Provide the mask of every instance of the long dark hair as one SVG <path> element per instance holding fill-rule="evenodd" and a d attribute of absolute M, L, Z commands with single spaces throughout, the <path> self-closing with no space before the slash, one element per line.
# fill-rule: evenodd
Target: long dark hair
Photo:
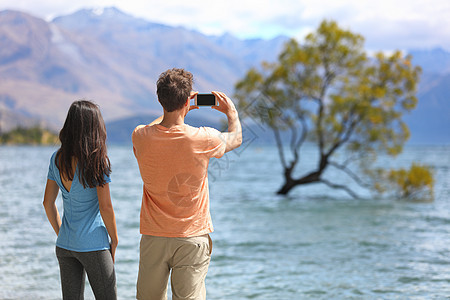
<path fill-rule="evenodd" d="M 98 186 L 102 186 L 106 183 L 104 177 L 105 174 L 109 176 L 111 172 L 111 168 L 110 161 L 107 155 L 106 140 L 106 127 L 99 108 L 96 104 L 86 100 L 80 100 L 72 103 L 67 115 L 64 125 L 59 134 L 59 138 L 61 142 L 61 146 L 56 155 L 56 163 L 61 174 L 66 180 L 73 180 L 75 171 L 72 167 L 72 159 L 75 158 L 79 172 L 79 179 L 85 189 L 88 186 L 92 188 Z"/>

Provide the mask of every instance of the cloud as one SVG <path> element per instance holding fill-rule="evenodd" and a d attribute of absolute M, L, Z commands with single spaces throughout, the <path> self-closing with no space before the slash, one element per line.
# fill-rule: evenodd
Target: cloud
<path fill-rule="evenodd" d="M 221 34 L 228 32 L 242 38 L 260 37 L 268 38 L 283 34 L 301 39 L 316 28 L 323 19 L 334 19 L 342 26 L 365 36 L 368 48 L 384 50 L 395 49 L 443 47 L 450 51 L 450 0 L 381 0 L 375 1 L 353 0 L 318 0 L 314 1 L 304 0 L 259 0 L 238 0 L 218 1 L 196 0 L 189 1 L 181 0 L 153 1 L 129 0 L 125 1 L 113 0 L 80 0 L 76 1 L 42 0 L 35 2 L 24 0 L 1 0 L 0 9 L 12 8 L 28 12 L 47 19 L 60 15 L 68 14 L 82 8 L 114 6 L 134 16 L 141 17 L 154 22 L 177 26 L 182 26 L 209 34 Z"/>

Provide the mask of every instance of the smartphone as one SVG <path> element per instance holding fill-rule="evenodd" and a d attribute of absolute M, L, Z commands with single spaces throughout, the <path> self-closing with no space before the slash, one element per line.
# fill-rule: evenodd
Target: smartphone
<path fill-rule="evenodd" d="M 197 94 L 194 99 L 196 107 L 197 106 L 217 106 L 218 104 L 217 100 L 215 95 L 211 94 Z"/>

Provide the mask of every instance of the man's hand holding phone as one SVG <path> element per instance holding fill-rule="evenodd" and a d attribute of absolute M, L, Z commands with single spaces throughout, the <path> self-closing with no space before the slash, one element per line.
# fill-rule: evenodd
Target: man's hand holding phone
<path fill-rule="evenodd" d="M 191 100 L 196 98 L 198 93 L 199 92 L 191 92 L 191 93 L 188 100 L 189 109 L 187 111 L 186 109 L 185 116 L 186 116 L 188 112 L 194 109 L 199 109 L 199 108 L 196 104 L 192 105 L 190 105 L 190 102 Z"/>
<path fill-rule="evenodd" d="M 212 94 L 216 97 L 218 105 L 216 106 L 212 106 L 212 108 L 217 110 L 223 113 L 229 117 L 236 117 L 237 115 L 237 111 L 234 104 L 229 97 L 226 96 L 223 92 L 219 92 L 213 91 Z"/>
<path fill-rule="evenodd" d="M 199 106 L 209 106 L 213 109 L 217 110 L 223 113 L 227 116 L 228 122 L 228 132 L 222 132 L 221 134 L 223 138 L 226 142 L 226 147 L 225 152 L 232 150 L 240 146 L 242 142 L 242 130 L 237 111 L 235 106 L 231 99 L 227 97 L 225 93 L 221 92 L 213 91 L 212 94 L 200 94 L 197 92 L 193 92 L 189 98 L 195 100 L 195 105 L 190 106 L 189 110 L 199 108 Z"/>
<path fill-rule="evenodd" d="M 223 113 L 227 116 L 228 120 L 228 131 L 223 133 L 222 134 L 226 142 L 226 148 L 225 152 L 230 151 L 240 146 L 242 142 L 242 130 L 237 111 L 233 102 L 224 93 L 220 92 L 212 91 L 213 95 L 215 95 L 219 106 L 212 106 L 212 108 L 217 110 Z"/>

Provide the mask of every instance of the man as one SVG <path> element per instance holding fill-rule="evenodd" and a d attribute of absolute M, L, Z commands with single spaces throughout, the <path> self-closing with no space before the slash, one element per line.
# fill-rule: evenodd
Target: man
<path fill-rule="evenodd" d="M 189 111 L 199 107 L 189 105 L 196 93 L 192 93 L 193 75 L 182 69 L 171 69 L 161 74 L 157 82 L 157 97 L 164 110 L 164 114 L 150 124 L 137 126 L 132 135 L 133 148 L 144 184 L 140 220 L 140 230 L 141 234 L 139 271 L 137 285 L 137 299 L 167 299 L 167 283 L 171 271 L 171 286 L 174 299 L 206 299 L 205 279 L 210 261 L 212 245 L 209 235 L 213 230 L 209 207 L 209 196 L 207 170 L 210 157 L 219 158 L 225 153 L 239 147 L 242 141 L 242 131 L 237 111 L 233 103 L 223 92 L 213 92 L 218 101 L 218 106 L 211 107 L 223 113 L 228 117 L 228 132 L 222 133 L 215 129 L 207 127 L 194 128 L 184 123 L 184 118 Z"/>

